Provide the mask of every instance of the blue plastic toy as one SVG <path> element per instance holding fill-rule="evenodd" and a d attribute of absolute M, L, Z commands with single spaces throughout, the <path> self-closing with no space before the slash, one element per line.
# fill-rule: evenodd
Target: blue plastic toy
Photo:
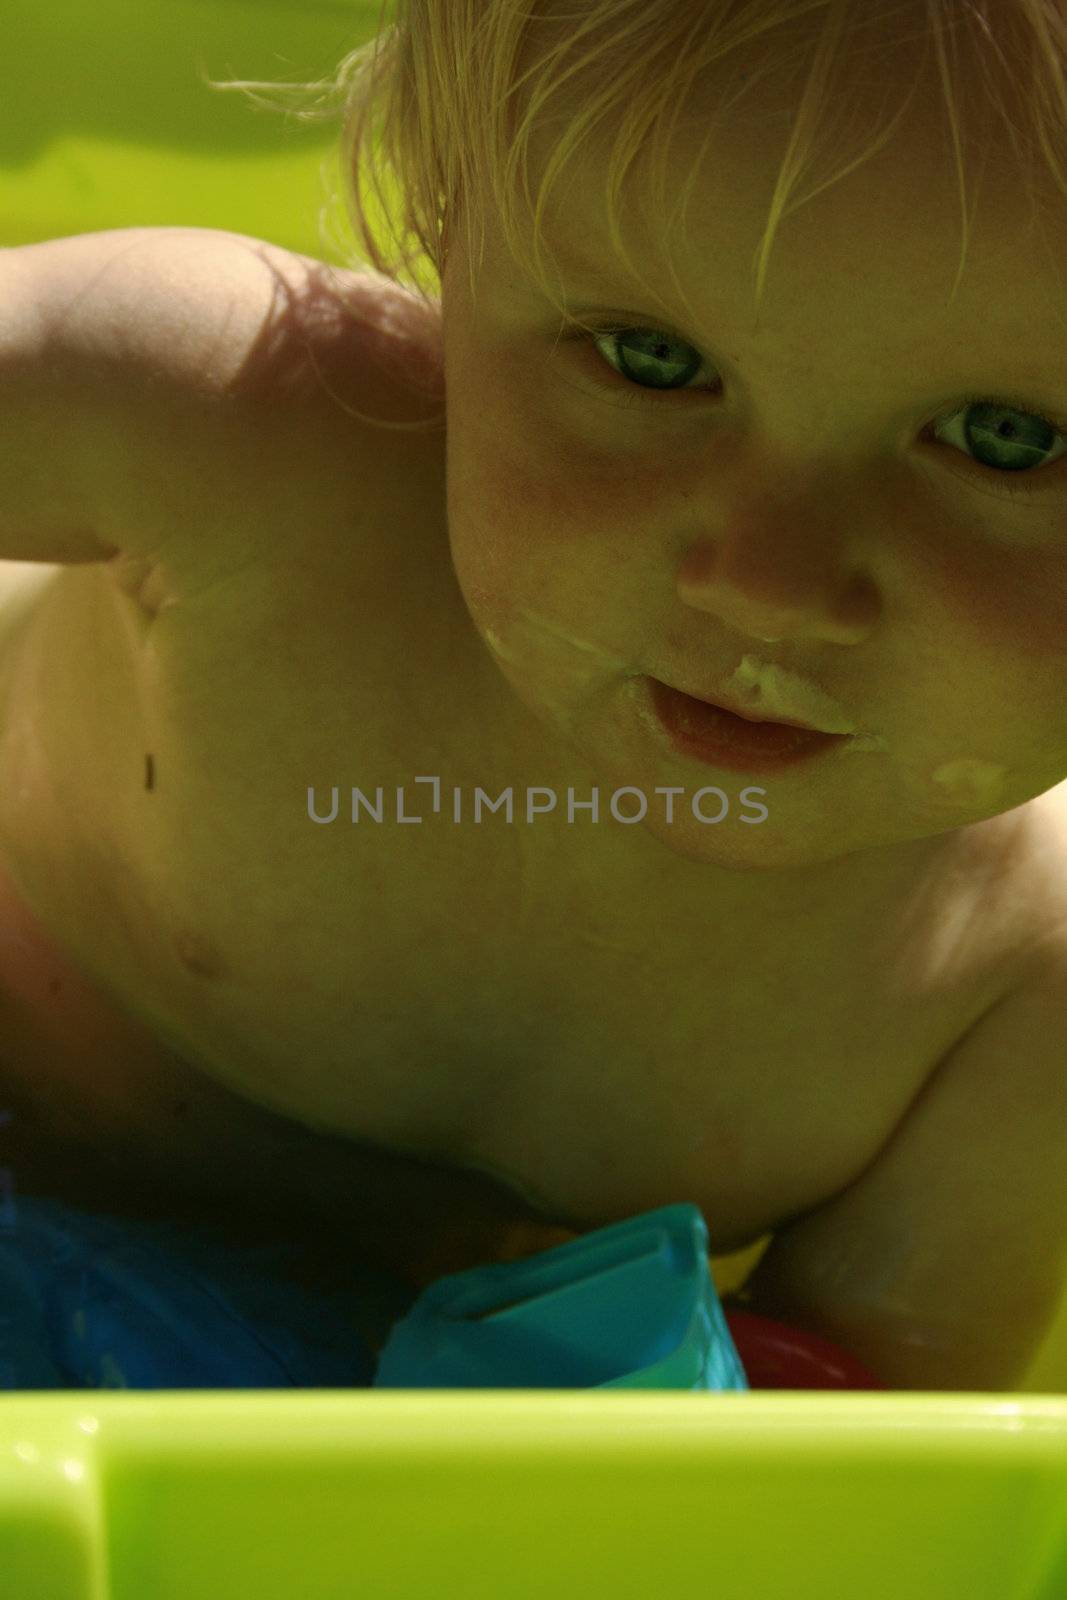
<path fill-rule="evenodd" d="M 719 1304 L 707 1262 L 707 1230 L 699 1210 L 685 1203 L 640 1215 L 517 1263 L 490 1265 L 439 1279 L 412 1304 L 411 1288 L 355 1263 L 338 1263 L 337 1290 L 314 1292 L 288 1275 L 299 1240 L 241 1247 L 215 1236 L 209 1225 L 115 1217 L 21 1194 L 10 1226 L 0 1229 L 0 1390 L 339 1387 L 601 1387 L 745 1389 L 748 1383 Z M 358 1330 L 381 1329 L 372 1346 Z M 386 1338 L 376 1372 L 373 1351 Z"/>
<path fill-rule="evenodd" d="M 299 1241 L 270 1241 L 244 1248 L 217 1236 L 210 1226 L 111 1216 L 20 1193 L 0 1237 L 0 1390 L 348 1387 L 369 1387 L 375 1367 L 372 1349 L 357 1330 L 375 1320 L 386 1331 L 413 1293 L 370 1269 L 339 1270 L 336 1292 L 317 1292 L 292 1282 L 286 1270 L 300 1251 Z"/>
<path fill-rule="evenodd" d="M 697 1390 L 746 1390 L 750 1387 L 723 1313 L 708 1265 L 708 1231 L 699 1209 L 685 1202 L 644 1213 L 516 1263 L 487 1265 L 436 1280 L 394 1328 L 380 1355 L 374 1386 L 413 1388 L 631 1388 Z"/>

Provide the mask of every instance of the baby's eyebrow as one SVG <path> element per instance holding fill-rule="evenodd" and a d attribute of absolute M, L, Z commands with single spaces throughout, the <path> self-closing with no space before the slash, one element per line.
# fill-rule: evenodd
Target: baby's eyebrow
<path fill-rule="evenodd" d="M 940 392 L 940 402 L 934 394 L 934 404 L 955 405 L 964 394 L 980 394 L 1022 411 L 1047 413 L 1059 428 L 1067 428 L 1067 387 L 1059 371 L 1054 377 L 1039 370 L 1038 362 L 1021 363 L 1018 347 L 1004 360 L 991 352 L 984 369 L 994 377 L 982 376 L 982 363 L 976 358 L 970 374 L 917 373 L 912 365 L 902 398 L 901 413 L 930 404 L 932 391 Z M 590 316 L 630 319 L 674 334 L 704 351 L 723 352 L 729 342 L 729 330 L 721 327 L 713 333 L 714 321 L 708 320 L 708 333 L 700 334 L 683 306 L 672 309 L 661 296 L 651 294 L 646 304 L 617 304 L 607 298 L 614 292 L 642 287 L 613 256 L 605 260 L 604 271 L 595 271 L 579 257 L 553 248 L 553 259 L 561 269 L 555 285 L 562 293 L 568 318 L 577 320 Z M 545 303 L 546 293 L 529 267 L 517 261 L 504 277 L 503 292 L 514 298 Z"/>
<path fill-rule="evenodd" d="M 555 287 L 560 290 L 569 315 L 577 316 L 591 314 L 631 317 L 647 321 L 651 315 L 667 317 L 666 325 L 677 329 L 679 333 L 690 321 L 683 307 L 673 311 L 660 297 L 651 295 L 642 305 L 611 304 L 605 297 L 617 293 L 633 293 L 641 288 L 630 275 L 620 270 L 618 277 L 609 272 L 599 273 L 585 269 L 561 272 L 555 281 Z M 546 298 L 545 290 L 529 269 L 516 267 L 515 272 L 507 274 L 502 284 L 503 292 L 514 298 L 542 301 Z"/>

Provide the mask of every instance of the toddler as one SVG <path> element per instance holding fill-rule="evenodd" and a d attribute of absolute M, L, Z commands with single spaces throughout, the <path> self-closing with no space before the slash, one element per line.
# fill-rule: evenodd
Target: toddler
<path fill-rule="evenodd" d="M 837 1341 L 894 1387 L 997 1390 L 1019 1384 L 1055 1317 L 1067 1262 L 1065 949 L 1067 720 L 1067 339 L 1059 264 L 1067 213 L 1052 155 L 1064 147 L 1057 40 L 1038 24 L 1048 5 L 612 3 L 408 3 L 340 68 L 351 208 L 368 260 L 343 270 L 234 233 L 137 228 L 49 241 L 0 253 L 0 555 L 8 562 L 0 653 L 4 1052 L 10 1095 L 40 1139 L 101 1149 L 153 1179 L 239 1208 L 245 1190 L 363 1225 L 366 1245 L 423 1281 L 684 1199 L 702 1208 L 716 1255 L 774 1236 L 741 1300 Z M 359 183 L 377 160 L 396 227 L 387 248 Z"/>

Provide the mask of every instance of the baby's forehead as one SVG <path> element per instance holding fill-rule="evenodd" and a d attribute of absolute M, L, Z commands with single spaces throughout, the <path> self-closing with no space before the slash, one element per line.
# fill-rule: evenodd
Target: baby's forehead
<path fill-rule="evenodd" d="M 576 147 L 556 182 L 541 190 L 553 152 L 543 147 L 529 170 L 529 197 L 513 193 L 507 226 L 500 206 L 488 207 L 485 270 L 490 277 L 537 283 L 539 269 L 583 294 L 591 284 L 616 298 L 629 286 L 642 287 L 642 299 L 672 306 L 687 297 L 697 304 L 739 269 L 749 276 L 767 220 L 782 152 L 782 134 L 764 126 L 760 137 L 736 141 L 727 160 L 702 128 L 683 124 L 666 147 L 665 165 L 657 171 L 649 161 L 635 163 L 613 195 L 608 181 L 611 154 L 603 139 Z M 883 282 L 887 308 L 921 295 L 934 308 L 951 292 L 960 260 L 961 220 L 958 177 L 950 157 L 934 160 L 930 135 L 928 121 L 919 115 L 861 166 L 828 184 L 781 219 L 775 245 L 777 257 L 790 256 L 801 278 L 807 261 L 814 278 L 835 274 L 843 297 L 850 282 Z M 1003 302 L 1005 285 L 993 283 L 990 273 L 1021 268 L 1034 313 L 1043 297 L 1061 303 L 1062 261 L 1067 261 L 1067 199 L 1038 206 L 1034 190 L 1018 181 L 1015 159 L 991 136 L 979 162 L 982 179 L 971 210 L 967 263 Z M 841 149 L 836 166 L 848 166 L 848 150 Z M 539 226 L 534 223 L 538 196 L 542 202 Z"/>
<path fill-rule="evenodd" d="M 509 149 L 509 160 L 523 153 L 527 191 L 515 179 L 514 207 L 528 234 L 536 233 L 529 197 L 542 197 L 542 182 L 562 152 L 557 185 L 546 192 L 542 234 L 555 246 L 586 240 L 603 257 L 615 256 L 611 244 L 611 181 L 622 178 L 618 198 L 624 231 L 644 261 L 677 254 L 688 225 L 702 244 L 714 238 L 716 220 L 741 221 L 756 248 L 764 229 L 796 130 L 814 44 L 825 28 L 821 8 L 816 16 L 765 29 L 693 74 L 679 73 L 681 102 L 659 98 L 654 49 L 646 76 L 631 75 L 629 95 L 616 94 L 607 78 L 587 83 L 571 56 L 560 56 L 552 73 L 534 74 L 516 96 L 518 139 Z M 963 224 L 958 157 L 971 183 L 975 251 L 998 248 L 1035 221 L 1035 193 L 1040 192 L 1040 222 L 1067 250 L 1067 203 L 1037 161 L 1022 162 L 1004 118 L 1015 128 L 1027 125 L 1025 73 L 995 83 L 1002 111 L 991 114 L 989 80 L 979 51 L 961 51 L 953 69 L 959 144 L 955 146 L 942 77 L 929 60 L 929 26 L 909 24 L 900 7 L 874 6 L 850 19 L 834 50 L 835 100 L 816 93 L 804 131 L 821 151 L 815 169 L 778 224 L 784 240 L 793 220 L 843 182 L 848 195 L 839 206 L 819 206 L 818 232 L 828 226 L 870 229 L 872 216 L 882 236 L 929 242 L 955 263 Z M 572 18 L 540 19 L 535 30 L 539 49 L 575 31 Z M 529 99 L 548 89 L 545 110 L 524 125 Z M 676 63 L 664 58 L 658 79 L 670 80 Z M 636 139 L 636 117 L 654 116 Z M 929 22 L 919 5 L 913 21 Z M 847 170 L 862 157 L 853 179 Z"/>

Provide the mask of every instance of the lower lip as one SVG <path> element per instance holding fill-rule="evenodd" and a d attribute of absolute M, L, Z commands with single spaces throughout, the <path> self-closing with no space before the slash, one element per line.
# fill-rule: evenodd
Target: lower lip
<path fill-rule="evenodd" d="M 754 723 L 678 691 L 650 678 L 652 707 L 678 753 L 718 767 L 753 773 L 768 773 L 799 765 L 841 744 L 846 736 L 802 729 L 779 723 Z"/>

